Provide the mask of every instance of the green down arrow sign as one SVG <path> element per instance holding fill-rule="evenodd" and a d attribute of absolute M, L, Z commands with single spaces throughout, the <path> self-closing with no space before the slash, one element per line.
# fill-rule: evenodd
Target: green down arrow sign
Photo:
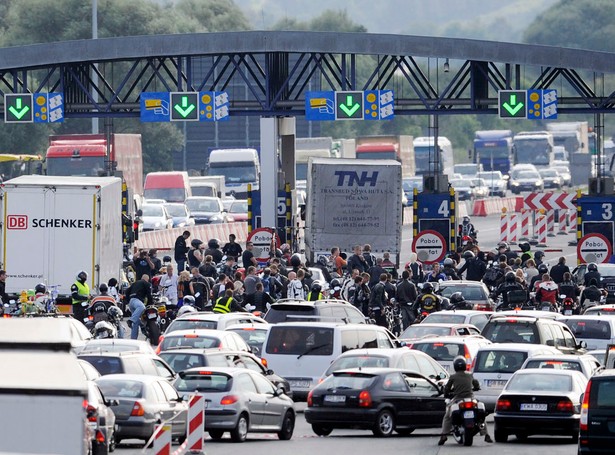
<path fill-rule="evenodd" d="M 523 90 L 505 90 L 499 92 L 499 118 L 527 118 L 526 98 L 528 94 Z"/>
<path fill-rule="evenodd" d="M 343 120 L 356 119 L 360 120 L 363 119 L 363 100 L 364 94 L 360 91 L 341 91 L 339 92 L 335 92 L 336 112 L 336 120 Z"/>
<path fill-rule="evenodd" d="M 198 120 L 198 93 L 176 92 L 171 94 L 171 99 L 170 99 L 172 108 L 171 115 L 171 121 L 183 120 L 184 121 L 189 120 L 194 121 Z"/>

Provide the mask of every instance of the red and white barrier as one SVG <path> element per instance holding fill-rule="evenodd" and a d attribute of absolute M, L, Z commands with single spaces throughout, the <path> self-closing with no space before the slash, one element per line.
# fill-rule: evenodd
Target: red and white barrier
<path fill-rule="evenodd" d="M 554 210 L 547 210 L 546 217 L 547 215 L 547 235 L 552 238 L 555 234 L 554 235 L 555 227 L 555 214 Z"/>
<path fill-rule="evenodd" d="M 500 217 L 500 242 L 508 242 L 509 228 L 508 219 L 508 215 L 506 212 L 502 212 L 501 216 Z"/>
<path fill-rule="evenodd" d="M 529 235 L 530 220 L 531 212 L 526 209 L 522 209 L 521 213 L 520 230 L 521 231 L 519 241 L 529 241 Z"/>
<path fill-rule="evenodd" d="M 473 202 L 472 215 L 475 216 L 486 216 L 500 213 L 504 208 L 509 212 L 520 212 L 523 208 L 523 197 L 493 198 L 478 199 Z"/>
<path fill-rule="evenodd" d="M 560 209 L 559 211 L 558 222 L 558 235 L 567 235 L 567 228 L 568 210 L 564 210 Z"/>
<path fill-rule="evenodd" d="M 171 455 L 172 431 L 172 426 L 169 424 L 164 424 L 156 428 L 156 432 L 153 446 L 155 455 Z"/>
<path fill-rule="evenodd" d="M 248 234 L 246 222 L 237 222 L 235 223 L 212 224 L 191 226 L 186 228 L 178 228 L 161 230 L 144 232 L 139 233 L 139 239 L 135 242 L 135 246 L 140 249 L 149 249 L 170 250 L 174 249 L 176 239 L 186 230 L 191 232 L 191 239 L 197 238 L 207 243 L 207 239 L 218 238 L 224 244 L 231 233 L 235 234 L 237 243 L 245 243 Z"/>
<path fill-rule="evenodd" d="M 194 395 L 190 400 L 189 404 L 187 426 L 187 451 L 191 453 L 203 453 L 204 443 L 204 421 L 205 399 L 203 395 Z"/>
<path fill-rule="evenodd" d="M 574 209 L 568 211 L 568 221 L 569 233 L 576 233 L 577 229 L 577 211 L 578 210 Z"/>
<path fill-rule="evenodd" d="M 537 246 L 540 247 L 546 247 L 547 235 L 547 216 L 543 214 L 536 214 L 536 230 L 535 235 L 536 233 L 538 243 Z"/>
<path fill-rule="evenodd" d="M 509 237 L 508 243 L 515 244 L 517 243 L 518 225 L 518 215 L 515 213 L 511 213 L 507 216 L 509 216 L 509 230 L 508 239 Z"/>

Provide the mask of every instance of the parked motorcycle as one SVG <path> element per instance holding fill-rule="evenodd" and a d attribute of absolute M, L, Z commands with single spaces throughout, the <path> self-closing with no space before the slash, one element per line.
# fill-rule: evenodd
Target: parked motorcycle
<path fill-rule="evenodd" d="M 475 435 L 479 433 L 485 424 L 485 418 L 486 414 L 484 404 L 474 399 L 469 398 L 457 403 L 451 414 L 452 427 L 453 429 L 452 433 L 455 440 L 460 444 L 467 446 L 471 446 Z"/>

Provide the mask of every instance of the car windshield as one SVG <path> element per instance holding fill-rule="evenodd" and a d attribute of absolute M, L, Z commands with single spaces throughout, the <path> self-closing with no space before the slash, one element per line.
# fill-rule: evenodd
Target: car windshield
<path fill-rule="evenodd" d="M 163 207 L 160 205 L 150 205 L 146 204 L 142 206 L 142 215 L 146 217 L 162 217 L 164 214 Z"/>
<path fill-rule="evenodd" d="M 195 391 L 212 392 L 225 392 L 229 391 L 232 385 L 232 378 L 226 374 L 204 371 L 197 374 L 192 374 L 181 377 L 174 383 L 175 387 L 178 392 L 191 392 Z"/>
<path fill-rule="evenodd" d="M 519 320 L 513 319 L 501 321 L 490 321 L 485 327 L 482 332 L 483 336 L 494 343 L 537 343 L 538 338 L 537 325 L 527 320 Z"/>
<path fill-rule="evenodd" d="M 464 355 L 465 352 L 463 343 L 428 342 L 430 343 L 415 343 L 411 348 L 419 350 L 427 354 L 437 361 L 452 361 L 455 357 Z"/>
<path fill-rule="evenodd" d="M 169 204 L 165 206 L 169 214 L 174 217 L 183 217 L 187 216 L 186 207 L 182 204 Z"/>
<path fill-rule="evenodd" d="M 143 398 L 143 383 L 132 380 L 108 379 L 100 378 L 96 382 L 105 397 L 114 398 Z"/>
<path fill-rule="evenodd" d="M 390 365 L 390 361 L 389 357 L 369 355 L 353 355 L 355 356 L 341 357 L 335 360 L 330 366 L 325 373 L 326 377 L 335 371 L 353 368 L 378 367 L 383 367 L 388 368 Z"/>
<path fill-rule="evenodd" d="M 451 180 L 451 185 L 455 188 L 467 188 L 471 186 L 472 185 L 472 181 L 468 179 L 458 179 L 456 180 Z"/>
<path fill-rule="evenodd" d="M 429 314 L 424 322 L 435 323 L 458 324 L 465 323 L 465 316 L 457 314 L 445 314 L 438 312 Z M 448 296 L 452 295 L 452 291 L 449 295 Z"/>
<path fill-rule="evenodd" d="M 498 172 L 482 172 L 478 174 L 478 177 L 487 181 L 494 180 L 498 180 L 502 179 L 502 175 L 501 172 L 497 171 Z"/>
<path fill-rule="evenodd" d="M 339 388 L 344 389 L 360 390 L 369 387 L 375 379 L 375 376 L 352 373 L 337 373 L 330 376 L 322 383 L 321 387 L 331 390 Z"/>
<path fill-rule="evenodd" d="M 88 342 L 79 352 L 81 354 L 88 352 L 88 353 L 97 352 L 117 352 L 140 351 L 139 347 L 132 344 L 123 344 L 118 339 L 118 342 L 101 344 Z"/>
<path fill-rule="evenodd" d="M 527 357 L 527 353 L 516 351 L 494 350 L 485 350 L 479 352 L 477 355 L 473 371 L 475 372 L 508 373 L 515 373 L 523 364 Z"/>
<path fill-rule="evenodd" d="M 555 170 L 547 169 L 549 170 L 544 170 L 540 171 L 540 175 L 542 176 L 549 177 L 554 177 L 558 176 L 557 172 Z"/>
<path fill-rule="evenodd" d="M 332 328 L 304 326 L 291 326 L 287 327 L 279 326 L 273 326 L 270 330 L 266 348 L 266 352 L 271 353 L 294 355 L 301 357 L 304 356 L 327 356 L 333 354 L 333 334 L 334 332 Z"/>
<path fill-rule="evenodd" d="M 572 379 L 569 375 L 561 374 L 544 374 L 536 373 L 534 374 L 519 374 L 515 375 L 510 379 L 505 388 L 506 391 L 527 392 L 539 391 L 552 392 L 568 392 L 572 390 Z"/>
<path fill-rule="evenodd" d="M 475 286 L 457 286 L 453 284 L 440 287 L 441 295 L 448 298 L 454 293 L 461 292 L 463 296 L 466 300 L 487 300 L 487 296 L 484 290 L 481 285 Z M 463 318 L 462 320 L 459 322 L 463 322 Z"/>
<path fill-rule="evenodd" d="M 220 207 L 218 200 L 209 199 L 188 199 L 185 203 L 188 208 L 193 212 L 220 212 Z"/>
<path fill-rule="evenodd" d="M 160 350 L 164 350 L 178 348 L 198 348 L 203 349 L 220 347 L 220 339 L 215 337 L 206 337 L 194 335 L 185 335 L 181 336 L 165 336 L 165 337 L 160 345 Z"/>
<path fill-rule="evenodd" d="M 205 355 L 183 353 L 181 351 L 160 352 L 160 357 L 168 363 L 174 371 L 178 372 L 197 367 L 205 366 Z"/>
<path fill-rule="evenodd" d="M 189 320 L 175 319 L 169 326 L 166 332 L 167 333 L 179 330 L 186 330 L 209 329 L 217 329 L 217 321 L 197 320 Z"/>
<path fill-rule="evenodd" d="M 231 204 L 229 211 L 231 213 L 244 213 L 248 211 L 248 206 L 247 201 L 236 201 Z"/>
<path fill-rule="evenodd" d="M 611 324 L 609 320 L 596 320 L 592 319 L 578 320 L 566 320 L 565 322 L 571 330 L 577 339 L 604 339 L 606 340 L 611 339 Z"/>
<path fill-rule="evenodd" d="M 540 178 L 540 174 L 530 171 L 520 171 L 516 176 L 517 179 L 538 179 Z"/>
<path fill-rule="evenodd" d="M 613 265 L 598 265 L 598 270 L 603 278 L 606 277 L 615 277 L 615 266 Z"/>
<path fill-rule="evenodd" d="M 558 360 L 533 360 L 529 359 L 525 366 L 525 369 L 537 369 L 542 368 L 564 370 L 569 370 L 583 372 L 579 361 Z"/>
<path fill-rule="evenodd" d="M 421 338 L 432 335 L 437 336 L 445 336 L 450 334 L 451 330 L 449 327 L 434 327 L 426 326 L 419 324 L 415 324 L 407 328 L 400 336 L 401 339 L 412 338 Z"/>

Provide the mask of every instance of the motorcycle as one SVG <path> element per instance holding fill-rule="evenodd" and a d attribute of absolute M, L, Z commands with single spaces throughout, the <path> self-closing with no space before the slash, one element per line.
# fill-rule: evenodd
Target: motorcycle
<path fill-rule="evenodd" d="M 460 445 L 468 446 L 472 445 L 474 436 L 480 432 L 485 427 L 485 418 L 486 414 L 484 404 L 475 399 L 467 398 L 457 403 L 451 414 L 452 432 L 454 438 Z"/>
<path fill-rule="evenodd" d="M 395 336 L 399 336 L 403 330 L 403 320 L 399 303 L 395 299 L 391 299 L 389 304 L 385 308 L 385 313 L 389 329 Z"/>
<path fill-rule="evenodd" d="M 577 308 L 576 303 L 574 299 L 565 295 L 560 295 L 560 299 L 562 299 L 562 314 L 565 316 L 570 316 L 577 313 Z"/>
<path fill-rule="evenodd" d="M 141 316 L 140 320 L 141 330 L 145 336 L 153 346 L 157 346 L 159 342 L 161 331 L 159 323 L 159 315 L 158 308 L 155 304 L 147 305 Z"/>

